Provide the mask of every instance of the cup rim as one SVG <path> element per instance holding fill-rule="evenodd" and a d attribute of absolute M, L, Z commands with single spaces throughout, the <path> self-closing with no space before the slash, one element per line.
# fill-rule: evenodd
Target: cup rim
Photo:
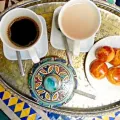
<path fill-rule="evenodd" d="M 16 12 L 16 10 L 22 10 L 30 12 L 33 14 L 34 14 L 34 17 L 35 15 L 38 20 L 40 24 L 40 25 L 37 25 L 40 26 L 41 25 L 41 28 L 39 27 L 40 31 L 40 33 L 37 39 L 34 44 L 31 45 L 27 47 L 20 47 L 16 45 L 12 43 L 14 46 L 17 46 L 16 48 L 14 47 L 12 47 L 5 42 L 7 41 L 4 41 L 0 30 L 0 36 L 1 40 L 3 43 L 4 44 L 8 47 L 16 51 L 17 50 L 18 51 L 22 51 L 30 49 L 30 48 L 35 46 L 39 41 L 41 37 L 43 34 L 43 27 L 41 21 L 36 13 L 29 9 L 25 8 L 16 8 L 14 9 L 13 9 L 6 13 L 2 18 L 0 22 L 0 26 L 1 28 L 1 24 L 4 23 L 5 17 L 9 15 L 13 12 Z M 34 18 L 30 17 L 30 18 L 34 20 Z M 11 21 L 12 21 L 12 20 L 11 19 Z"/>
<path fill-rule="evenodd" d="M 99 9 L 92 1 L 88 0 L 84 0 L 83 2 L 87 2 L 93 5 L 96 9 L 98 13 L 99 17 L 99 24 L 95 32 L 88 37 L 81 39 L 76 39 L 72 37 L 71 37 L 65 33 L 65 32 L 62 27 L 61 23 L 61 19 L 60 19 L 63 14 L 65 9 L 69 6 L 69 4 L 73 2 L 73 6 L 75 3 L 76 5 L 75 0 L 72 0 L 68 2 L 63 6 L 62 7 L 59 13 L 58 18 L 58 23 L 62 33 L 68 38 L 72 40 L 82 40 L 91 38 L 91 36 L 95 35 L 98 31 L 100 29 L 101 23 L 101 14 Z M 81 1 L 80 0 L 80 2 L 81 2 Z"/>

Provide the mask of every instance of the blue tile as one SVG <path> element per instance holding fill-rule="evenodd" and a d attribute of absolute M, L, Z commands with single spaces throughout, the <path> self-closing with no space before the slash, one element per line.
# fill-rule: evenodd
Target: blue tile
<path fill-rule="evenodd" d="M 96 117 L 102 119 L 102 116 L 101 116 Z"/>
<path fill-rule="evenodd" d="M 10 106 L 9 107 L 13 112 L 15 108 L 15 105 Z"/>
<path fill-rule="evenodd" d="M 119 111 L 115 113 L 115 116 L 118 116 L 120 113 L 120 111 Z"/>
<path fill-rule="evenodd" d="M 28 117 L 22 117 L 24 118 L 19 118 L 22 120 L 27 120 Z"/>
<path fill-rule="evenodd" d="M 30 106 L 26 103 L 25 102 L 23 109 L 29 108 Z"/>
<path fill-rule="evenodd" d="M 48 112 L 47 115 L 49 118 L 53 118 L 53 116 L 56 120 L 61 116 L 59 114 L 55 114 L 55 113 Z"/>
<path fill-rule="evenodd" d="M 1 100 L 4 94 L 4 92 L 0 92 L 0 96 Z"/>
<path fill-rule="evenodd" d="M 7 106 L 9 102 L 9 99 L 4 100 L 3 101 Z"/>
<path fill-rule="evenodd" d="M 23 102 L 23 100 L 22 102 L 19 98 L 17 103 L 19 103 Z"/>
<path fill-rule="evenodd" d="M 18 111 L 20 112 L 15 112 L 15 113 L 19 118 L 20 116 L 22 111 Z"/>
<path fill-rule="evenodd" d="M 32 107 L 30 110 L 30 114 L 29 115 L 36 113 L 34 109 L 33 111 Z"/>
<path fill-rule="evenodd" d="M 109 117 L 109 120 L 115 120 L 115 118 L 111 117 Z"/>

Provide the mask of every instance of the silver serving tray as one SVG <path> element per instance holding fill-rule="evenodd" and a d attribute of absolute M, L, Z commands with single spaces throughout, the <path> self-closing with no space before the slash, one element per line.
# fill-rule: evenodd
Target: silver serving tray
<path fill-rule="evenodd" d="M 60 114 L 66 115 L 81 116 L 95 116 L 100 115 L 111 112 L 119 110 L 120 106 L 120 101 L 119 101 L 112 103 L 107 104 L 109 105 L 104 105 L 93 107 L 71 107 L 65 106 L 58 108 L 48 108 L 39 106 L 36 101 L 33 100 L 30 95 L 29 92 L 27 93 L 22 92 L 21 87 L 19 88 L 21 89 L 17 89 L 17 87 L 15 87 L 15 85 L 10 84 L 8 75 L 6 78 L 3 77 L 7 75 L 3 75 L 2 71 L 0 71 L 0 84 L 2 85 L 13 94 L 26 102 L 34 107 L 34 106 L 40 109 L 47 111 L 54 112 Z M 28 8 L 35 10 L 37 14 L 37 12 L 36 8 L 42 9 L 42 7 L 47 9 L 48 5 L 50 9 L 54 10 L 57 6 L 60 6 L 64 4 L 67 0 L 32 0 L 28 1 L 23 1 L 16 4 L 6 10 L 0 14 L 0 20 L 4 14 L 8 12 L 8 11 L 17 7 L 21 7 Z M 100 0 L 100 1 L 97 0 L 93 0 L 97 6 L 114 14 L 120 17 L 120 8 L 115 5 L 111 5 L 107 3 Z M 65 52 L 56 50 L 56 52 L 59 52 L 59 56 L 64 58 L 64 53 Z M 50 35 L 50 27 L 48 24 L 48 35 Z M 53 49 L 49 43 L 50 51 L 52 51 Z M 100 36 L 97 40 L 101 39 L 101 37 Z M 82 57 L 83 61 L 85 58 L 86 57 Z M 48 54 L 49 55 L 53 55 L 53 54 Z M 80 56 L 84 56 L 86 55 L 82 55 Z M 51 5 L 52 8 L 50 8 Z M 55 55 L 57 55 L 58 54 L 54 54 Z M 77 59 L 74 60 L 77 61 Z M 73 66 L 78 66 L 76 65 L 75 65 Z M 49 8 L 48 10 L 49 13 Z M 49 20 L 48 23 L 50 22 Z M 45 15 L 44 17 L 46 17 Z M 118 24 L 120 24 L 119 22 Z M 0 47 L 2 47 L 1 45 Z M 26 64 L 25 62 L 24 64 Z M 0 67 L 2 67 L 1 65 Z M 46 12 L 47 14 L 47 11 Z M 31 63 L 30 64 L 31 66 Z"/>

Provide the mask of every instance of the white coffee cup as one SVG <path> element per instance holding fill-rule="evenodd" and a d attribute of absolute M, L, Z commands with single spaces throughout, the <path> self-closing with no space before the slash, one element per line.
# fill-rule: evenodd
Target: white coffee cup
<path fill-rule="evenodd" d="M 76 56 L 78 56 L 80 51 L 80 44 L 84 42 L 85 46 L 84 52 L 85 50 L 86 52 L 89 51 L 89 50 L 92 46 L 94 43 L 94 39 L 96 34 L 100 27 L 101 23 L 101 17 L 100 10 L 98 8 L 92 1 L 88 0 L 72 0 L 68 2 L 62 7 L 62 8 L 59 14 L 58 19 L 58 23 L 61 30 L 64 35 L 68 38 L 70 38 L 67 40 L 72 40 L 73 46 L 72 45 L 73 50 L 73 54 Z M 95 32 L 94 30 L 90 35 L 85 37 L 86 38 L 80 38 L 78 39 L 77 37 L 77 39 L 73 37 L 72 37 L 69 35 L 67 33 L 63 28 L 64 26 L 62 24 L 62 18 L 66 10 L 72 6 L 77 4 L 81 4 L 81 6 L 84 2 L 84 4 L 88 4 L 93 8 L 94 8 L 95 11 L 98 17 L 97 20 L 98 20 L 98 24 L 96 26 Z M 77 13 L 79 16 L 81 15 L 79 10 Z M 71 15 L 76 13 L 73 12 L 75 11 L 71 11 L 74 13 L 71 13 Z M 72 29 L 70 25 L 69 24 L 69 29 Z M 82 11 L 83 13 L 81 14 L 83 14 L 87 11 Z M 86 12 L 89 13 L 89 11 Z M 86 32 L 86 30 L 83 31 Z M 90 20 L 89 18 L 88 21 Z M 68 21 L 69 23 L 69 20 Z M 74 30 L 73 31 L 74 33 Z"/>
<path fill-rule="evenodd" d="M 40 40 L 43 33 L 43 28 L 40 20 L 36 13 L 35 13 L 32 11 L 26 8 L 16 8 L 12 10 L 5 14 L 2 18 L 0 22 L 0 37 L 3 43 L 10 48 L 16 51 L 23 51 L 27 50 L 28 51 L 31 58 L 34 63 L 38 63 L 40 60 L 37 54 L 37 52 L 34 47 L 39 41 Z M 32 19 L 37 23 L 39 31 L 40 32 L 38 37 L 36 41 L 31 45 L 27 47 L 23 47 L 15 45 L 15 44 L 10 41 L 7 33 L 9 25 L 10 25 L 12 21 L 13 21 L 17 18 L 21 18 L 19 17 L 28 17 Z"/>

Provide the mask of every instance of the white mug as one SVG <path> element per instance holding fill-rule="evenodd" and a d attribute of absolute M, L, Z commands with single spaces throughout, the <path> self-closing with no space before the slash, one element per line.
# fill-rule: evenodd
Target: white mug
<path fill-rule="evenodd" d="M 23 51 L 27 50 L 28 51 L 31 58 L 34 63 L 38 63 L 40 60 L 37 54 L 37 52 L 34 47 L 38 42 L 40 40 L 43 33 L 43 28 L 40 20 L 37 15 L 37 14 L 30 10 L 26 8 L 16 8 L 12 10 L 5 14 L 2 18 L 0 22 L 0 37 L 3 43 L 10 48 L 16 51 Z M 31 45 L 27 47 L 21 47 L 16 45 L 9 40 L 7 32 L 8 31 L 8 27 L 12 21 L 13 21 L 17 18 L 19 18 L 20 17 L 28 17 L 32 19 L 37 23 L 40 34 L 39 32 L 39 36 L 35 43 L 34 43 Z"/>
<path fill-rule="evenodd" d="M 100 27 L 101 23 L 101 17 L 100 10 L 98 8 L 92 1 L 88 0 L 72 0 L 68 2 L 62 7 L 62 8 L 59 14 L 58 19 L 58 23 L 60 28 L 62 32 L 68 39 L 68 40 L 72 40 L 73 46 L 72 45 L 73 51 L 73 55 L 78 56 L 80 51 L 80 45 L 83 44 L 85 46 L 84 51 L 87 52 L 88 52 L 90 48 L 91 48 L 94 43 L 95 34 L 96 34 Z M 66 9 L 76 4 L 82 4 L 84 3 L 88 4 L 92 7 L 93 7 L 97 14 L 98 18 L 97 17 L 98 23 L 96 29 L 91 35 L 86 37 L 87 38 L 83 38 L 81 39 L 82 38 L 77 39 L 73 37 L 69 36 L 63 28 L 62 21 L 62 17 Z M 79 10 L 77 13 L 80 17 L 81 14 L 79 14 Z M 85 11 L 81 11 L 83 12 L 82 14 L 84 14 Z M 74 14 L 74 13 L 75 12 L 71 13 L 71 15 Z M 71 26 L 69 26 L 69 29 L 71 29 Z M 84 32 L 86 32 L 85 29 Z M 88 20 L 89 22 L 89 19 Z M 69 23 L 69 20 L 68 21 Z"/>

